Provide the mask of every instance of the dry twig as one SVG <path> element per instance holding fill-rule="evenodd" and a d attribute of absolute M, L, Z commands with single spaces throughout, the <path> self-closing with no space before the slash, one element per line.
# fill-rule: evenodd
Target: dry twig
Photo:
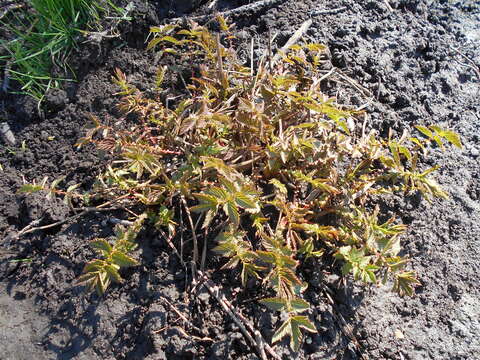
<path fill-rule="evenodd" d="M 479 80 L 480 80 L 480 65 L 476 64 L 473 60 L 461 52 L 456 48 L 455 48 L 452 46 L 449 47 L 456 53 L 462 57 L 468 64 L 463 63 L 458 61 L 457 62 L 462 65 L 468 67 L 474 71 Z"/>
<path fill-rule="evenodd" d="M 258 354 L 261 356 L 262 360 L 267 360 L 265 349 L 275 360 L 281 360 L 281 357 L 267 344 L 258 330 L 254 328 L 252 324 L 236 309 L 233 306 L 226 298 L 218 286 L 214 284 L 205 274 L 200 271 L 197 271 L 202 281 L 201 285 L 205 286 L 211 295 L 215 297 L 223 309 L 239 327 L 244 335 L 257 350 Z"/>
<path fill-rule="evenodd" d="M 316 10 L 312 11 L 310 15 L 313 16 L 324 15 L 331 14 L 335 14 L 344 11 L 348 9 L 347 7 L 338 7 L 340 8 L 330 9 L 320 10 Z"/>
<path fill-rule="evenodd" d="M 89 213 L 94 212 L 100 212 L 118 210 L 120 207 L 105 208 L 91 207 L 80 209 L 84 211 L 77 214 L 67 218 L 47 225 L 41 226 L 36 226 L 41 222 L 43 218 L 38 219 L 33 221 L 17 233 L 9 236 L 9 241 L 15 240 L 26 234 L 41 230 L 43 230 L 59 226 L 76 219 L 81 217 Z"/>
<path fill-rule="evenodd" d="M 164 297 L 163 296 L 159 298 L 172 309 L 188 326 L 204 336 L 206 336 L 204 331 L 196 326 L 190 321 L 186 318 L 186 316 L 182 314 L 179 310 Z"/>
<path fill-rule="evenodd" d="M 220 15 L 224 17 L 229 16 L 240 14 L 244 12 L 251 11 L 257 11 L 262 8 L 275 5 L 280 4 L 287 0 L 261 0 L 263 1 L 258 1 L 254 3 L 245 5 L 229 10 L 222 12 L 204 15 L 199 16 L 189 17 L 187 19 L 199 22 L 203 22 L 209 20 L 213 17 Z M 178 18 L 169 19 L 168 22 L 171 23 L 176 23 L 184 21 L 186 19 L 183 17 L 176 17 Z"/>
<path fill-rule="evenodd" d="M 291 46 L 295 44 L 305 33 L 311 25 L 312 24 L 312 20 L 310 19 L 306 20 L 281 49 L 276 53 L 271 62 L 272 66 L 281 59 L 281 58 Z"/>
<path fill-rule="evenodd" d="M 388 0 L 384 0 L 384 2 L 386 6 L 390 12 L 393 12 L 393 9 L 389 3 Z"/>
<path fill-rule="evenodd" d="M 182 203 L 184 206 L 192 233 L 193 241 L 193 262 L 195 267 L 196 267 L 198 260 L 198 239 L 197 239 L 195 226 L 194 226 L 191 214 L 184 196 L 182 194 L 181 199 Z"/>
<path fill-rule="evenodd" d="M 374 96 L 370 91 L 348 76 L 341 70 L 337 68 L 335 68 L 335 73 L 341 78 L 347 82 L 360 92 L 365 96 L 369 98 L 373 98 Z"/>

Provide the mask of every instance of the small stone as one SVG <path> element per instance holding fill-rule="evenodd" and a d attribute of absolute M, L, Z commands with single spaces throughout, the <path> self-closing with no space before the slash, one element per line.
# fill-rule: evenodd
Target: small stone
<path fill-rule="evenodd" d="M 42 130 L 40 133 L 40 136 L 41 140 L 46 141 L 48 140 L 49 136 L 49 135 L 46 131 Z"/>
<path fill-rule="evenodd" d="M 2 122 L 0 125 L 0 133 L 1 135 L 4 139 L 6 143 L 12 146 L 15 145 L 16 141 L 15 137 L 12 132 L 8 123 L 6 122 Z"/>
<path fill-rule="evenodd" d="M 478 148 L 472 147 L 470 151 L 471 155 L 475 157 L 478 157 L 480 155 L 480 151 L 477 149 Z"/>
<path fill-rule="evenodd" d="M 404 334 L 398 329 L 396 329 L 394 335 L 395 333 L 395 337 L 400 340 L 405 338 Z"/>

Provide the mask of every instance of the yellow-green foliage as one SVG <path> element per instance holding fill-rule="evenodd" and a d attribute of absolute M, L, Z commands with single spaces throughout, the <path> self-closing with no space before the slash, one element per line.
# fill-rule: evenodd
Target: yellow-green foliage
<path fill-rule="evenodd" d="M 406 259 L 400 256 L 400 237 L 406 227 L 393 220 L 378 222 L 378 207 L 372 212 L 365 209 L 375 196 L 396 192 L 406 193 L 418 191 L 428 198 L 446 195 L 428 175 L 437 168 L 419 170 L 418 160 L 432 142 L 442 146 L 445 140 L 461 147 L 457 134 L 435 127 L 417 127 L 424 136 L 415 137 L 405 134 L 399 139 L 378 137 L 374 130 L 366 133 L 358 121 L 362 113 L 341 106 L 321 91 L 322 72 L 318 66 L 326 60 L 324 45 L 309 43 L 293 46 L 278 63 L 271 64 L 267 57 L 262 58 L 255 68 L 244 66 L 238 59 L 233 45 L 235 39 L 223 19 L 219 19 L 222 31 L 217 36 L 193 22 L 188 30 L 169 25 L 152 29 L 153 38 L 147 46 L 173 58 L 194 59 L 200 64 L 197 76 L 191 79 L 183 97 L 168 105 L 159 99 L 164 79 L 171 75 L 166 67 L 160 68 L 157 79 L 158 97 L 149 99 L 127 81 L 126 76 L 117 70 L 114 80 L 120 87 L 120 108 L 126 113 L 136 114 L 139 123 L 133 126 L 108 127 L 95 119 L 95 125 L 79 143 L 94 143 L 113 154 L 114 160 L 99 180 L 97 190 L 102 196 L 123 201 L 124 205 L 143 204 L 150 213 L 156 213 L 155 222 L 159 229 L 166 228 L 174 242 L 178 220 L 174 218 L 185 198 L 195 219 L 202 224 L 194 241 L 209 230 L 218 232 L 213 252 L 228 259 L 222 268 L 237 269 L 243 285 L 252 277 L 274 294 L 261 302 L 270 309 L 287 312 L 288 316 L 273 337 L 274 342 L 289 334 L 292 348 L 297 350 L 302 342 L 302 330 L 315 331 L 313 323 L 302 313 L 311 306 L 301 297 L 308 284 L 298 271 L 300 264 L 310 258 L 338 257 L 343 264 L 342 271 L 365 283 L 377 283 L 391 279 L 397 293 L 411 295 L 417 282 L 414 273 L 405 269 Z M 93 245 L 102 252 L 104 258 L 87 264 L 82 279 L 102 293 L 111 280 L 117 281 L 118 267 L 125 264 L 116 262 L 110 245 L 97 241 Z M 211 225 L 214 219 L 225 221 L 222 230 Z M 199 261 L 195 252 L 193 262 Z"/>

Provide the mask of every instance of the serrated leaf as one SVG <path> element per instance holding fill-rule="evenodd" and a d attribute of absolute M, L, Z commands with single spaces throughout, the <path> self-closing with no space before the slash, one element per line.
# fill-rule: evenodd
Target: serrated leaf
<path fill-rule="evenodd" d="M 95 288 L 98 295 L 101 296 L 104 294 L 108 285 L 108 284 L 105 280 L 104 282 L 104 278 L 101 273 L 97 273 L 96 279 L 95 282 Z"/>
<path fill-rule="evenodd" d="M 231 194 L 235 193 L 236 191 L 235 185 L 230 181 L 225 178 L 222 177 L 218 180 L 220 180 L 220 182 L 227 191 Z"/>
<path fill-rule="evenodd" d="M 352 271 L 354 267 L 352 263 L 351 262 L 347 262 L 341 267 L 342 275 L 346 275 Z"/>
<path fill-rule="evenodd" d="M 270 309 L 274 311 L 279 311 L 286 310 L 287 308 L 287 300 L 286 300 L 282 298 L 277 297 L 273 298 L 267 298 L 260 300 L 260 304 L 261 303 L 266 306 Z"/>
<path fill-rule="evenodd" d="M 272 179 L 268 182 L 273 185 L 274 185 L 277 190 L 284 195 L 287 195 L 288 193 L 286 186 L 278 180 L 276 179 Z"/>
<path fill-rule="evenodd" d="M 204 163 L 205 169 L 212 168 L 214 169 L 224 177 L 228 180 L 233 182 L 241 176 L 235 169 L 228 165 L 222 160 L 214 157 L 202 156 L 201 159 Z"/>
<path fill-rule="evenodd" d="M 189 208 L 190 211 L 193 212 L 198 213 L 202 212 L 213 211 L 216 209 L 216 205 L 212 205 L 211 203 L 203 203 L 196 205 Z"/>
<path fill-rule="evenodd" d="M 417 279 L 413 271 L 405 271 L 395 274 L 393 290 L 397 292 L 401 296 L 407 295 L 412 296 L 414 292 L 414 286 L 421 284 Z"/>
<path fill-rule="evenodd" d="M 368 277 L 369 277 L 369 281 L 373 283 L 374 284 L 378 283 L 377 282 L 376 276 L 374 272 L 372 271 L 367 271 Z"/>
<path fill-rule="evenodd" d="M 258 205 L 246 195 L 240 193 L 236 193 L 234 196 L 235 201 L 238 206 L 245 209 L 258 209 Z"/>
<path fill-rule="evenodd" d="M 123 253 L 118 251 L 114 251 L 112 255 L 112 258 L 113 262 L 121 267 L 128 267 L 135 266 L 139 263 L 136 260 L 127 255 Z"/>
<path fill-rule="evenodd" d="M 83 272 L 85 273 L 90 272 L 94 272 L 103 270 L 104 264 L 105 266 L 105 261 L 97 259 L 96 259 L 87 263 L 84 267 Z"/>
<path fill-rule="evenodd" d="M 430 139 L 433 139 L 433 132 L 428 129 L 428 128 L 424 126 L 416 125 L 415 128 Z"/>
<path fill-rule="evenodd" d="M 296 322 L 292 320 L 290 321 L 291 331 L 291 336 L 290 345 L 293 350 L 297 352 L 300 348 L 302 344 L 303 340 L 303 335 L 297 322 Z"/>
<path fill-rule="evenodd" d="M 275 253 L 268 251 L 257 251 L 257 254 L 261 260 L 267 263 L 274 264 L 276 260 L 276 258 Z"/>
<path fill-rule="evenodd" d="M 158 26 L 154 26 L 150 27 L 150 33 L 154 33 L 167 34 L 174 30 L 176 27 L 177 29 L 177 25 L 171 24 L 165 24 L 167 25 Z"/>
<path fill-rule="evenodd" d="M 240 260 L 241 259 L 237 256 L 233 256 L 225 265 L 223 265 L 221 269 L 231 269 L 235 268 L 238 264 Z"/>
<path fill-rule="evenodd" d="M 105 271 L 106 271 L 109 277 L 113 282 L 120 283 L 122 282 L 122 279 L 117 269 L 112 265 L 106 265 L 105 267 Z"/>
<path fill-rule="evenodd" d="M 197 205 L 190 208 L 191 211 L 196 212 L 202 212 L 211 210 L 214 211 L 216 210 L 218 203 L 217 198 L 209 194 L 200 193 L 194 194 L 193 194 L 200 202 L 201 203 Z"/>
<path fill-rule="evenodd" d="M 291 334 L 291 328 L 290 319 L 286 320 L 275 333 L 272 337 L 272 343 L 278 342 L 279 341 L 286 336 Z"/>
<path fill-rule="evenodd" d="M 298 227 L 308 232 L 310 232 L 325 238 L 334 239 L 338 238 L 338 230 L 331 226 L 319 226 L 318 224 L 302 223 L 304 224 L 299 224 L 299 226 Z"/>
<path fill-rule="evenodd" d="M 234 225 L 238 226 L 240 222 L 240 216 L 237 208 L 234 202 L 232 201 L 227 201 L 225 205 L 225 209 L 228 216 L 230 220 Z"/>
<path fill-rule="evenodd" d="M 292 309 L 295 313 L 300 313 L 309 309 L 310 308 L 310 304 L 306 301 L 300 298 L 295 298 L 290 301 L 290 305 Z"/>
<path fill-rule="evenodd" d="M 310 332 L 315 333 L 317 332 L 317 330 L 315 326 L 309 319 L 307 316 L 295 315 L 297 316 L 292 317 L 292 319 L 291 321 L 296 323 L 299 327 L 304 329 Z"/>
<path fill-rule="evenodd" d="M 29 184 L 24 184 L 19 188 L 18 193 L 32 193 L 37 192 L 43 190 L 43 188 L 41 185 Z"/>
<path fill-rule="evenodd" d="M 244 262 L 243 264 L 241 277 L 242 279 L 242 284 L 245 288 L 248 276 L 254 277 L 255 278 L 260 279 L 260 274 L 259 276 L 258 271 L 261 271 L 266 269 L 264 268 L 256 265 L 252 263 L 246 263 Z M 254 254 L 253 251 L 252 254 Z"/>
<path fill-rule="evenodd" d="M 88 272 L 90 273 L 83 274 L 77 278 L 76 284 L 82 285 L 93 280 L 97 276 L 96 272 Z"/>
<path fill-rule="evenodd" d="M 202 225 L 202 229 L 204 229 L 208 228 L 208 227 L 215 216 L 216 214 L 216 207 L 215 209 L 207 211 Z"/>
<path fill-rule="evenodd" d="M 235 251 L 236 248 L 235 245 L 229 242 L 225 242 L 221 243 L 212 249 L 212 251 L 223 255 L 224 254 L 227 256 L 231 256 L 228 254 L 230 254 Z"/>
<path fill-rule="evenodd" d="M 229 196 L 228 195 L 226 191 L 221 188 L 217 187 L 213 187 L 209 189 L 204 192 L 217 200 L 216 201 L 220 200 L 224 201 L 228 199 Z"/>
<path fill-rule="evenodd" d="M 441 135 L 444 138 L 449 142 L 458 148 L 462 149 L 462 145 L 460 137 L 458 134 L 452 131 L 446 130 L 444 130 Z"/>
<path fill-rule="evenodd" d="M 106 240 L 102 239 L 97 239 L 90 242 L 90 246 L 101 251 L 105 252 L 105 254 L 109 254 L 112 250 L 112 247 Z"/>

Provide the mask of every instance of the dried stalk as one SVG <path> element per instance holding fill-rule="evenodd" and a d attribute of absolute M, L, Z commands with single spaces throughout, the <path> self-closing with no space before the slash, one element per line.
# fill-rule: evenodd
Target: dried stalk
<path fill-rule="evenodd" d="M 220 287 L 214 284 L 205 274 L 200 271 L 198 271 L 201 280 L 203 281 L 201 285 L 205 286 L 211 295 L 215 297 L 224 310 L 239 327 L 244 335 L 257 350 L 258 354 L 261 356 L 262 360 L 267 360 L 265 349 L 275 360 L 281 360 L 281 357 L 267 344 L 258 330 L 254 328 L 252 324 L 229 302 L 221 291 Z M 251 334 L 255 335 L 255 339 L 253 338 Z"/>
<path fill-rule="evenodd" d="M 335 73 L 341 78 L 347 82 L 360 92 L 365 96 L 369 98 L 373 98 L 374 96 L 370 91 L 351 78 L 345 74 L 340 69 L 336 68 L 335 69 Z"/>
<path fill-rule="evenodd" d="M 8 241 L 16 240 L 22 236 L 36 231 L 43 230 L 51 228 L 62 225 L 70 221 L 74 220 L 92 212 L 100 212 L 118 210 L 120 207 L 106 208 L 90 207 L 88 208 L 84 208 L 82 212 L 73 216 L 67 218 L 47 225 L 41 226 L 36 226 L 41 222 L 43 218 L 32 221 L 32 222 L 17 233 L 8 237 Z"/>
<path fill-rule="evenodd" d="M 186 18 L 189 20 L 192 20 L 198 22 L 202 22 L 207 21 L 216 16 L 220 15 L 224 17 L 229 16 L 240 14 L 244 12 L 251 11 L 257 11 L 262 8 L 279 4 L 286 2 L 288 0 L 265 0 L 261 1 L 258 1 L 254 3 L 241 6 L 237 8 L 221 12 L 205 15 L 190 17 Z M 168 20 L 169 23 L 176 23 L 184 21 L 185 19 L 184 17 L 179 17 Z"/>
<path fill-rule="evenodd" d="M 276 62 L 278 62 L 281 58 L 287 51 L 290 47 L 300 40 L 300 39 L 305 33 L 311 25 L 312 24 L 312 20 L 310 19 L 306 21 L 300 26 L 300 27 L 292 36 L 282 48 L 276 53 L 271 62 L 271 65 L 274 66 Z"/>
<path fill-rule="evenodd" d="M 348 9 L 347 7 L 342 7 L 338 8 L 332 9 L 319 10 L 315 10 L 311 12 L 311 16 L 325 15 L 330 14 L 335 14 L 344 11 Z"/>
<path fill-rule="evenodd" d="M 182 203 L 184 206 L 192 233 L 193 241 L 193 261 L 195 268 L 198 261 L 199 254 L 198 253 L 198 240 L 196 234 L 196 230 L 194 226 L 191 214 L 184 196 L 182 195 L 181 194 L 181 199 Z"/>
<path fill-rule="evenodd" d="M 389 3 L 388 0 L 384 0 L 384 2 L 390 12 L 393 12 L 393 9 Z"/>

